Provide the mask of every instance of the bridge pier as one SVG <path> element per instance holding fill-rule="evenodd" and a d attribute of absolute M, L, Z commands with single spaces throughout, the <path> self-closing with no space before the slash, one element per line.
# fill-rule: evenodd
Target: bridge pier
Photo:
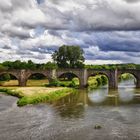
<path fill-rule="evenodd" d="M 137 77 L 136 88 L 140 88 L 140 76 L 138 79 Z"/>
<path fill-rule="evenodd" d="M 27 80 L 23 79 L 18 80 L 19 82 L 19 86 L 24 87 L 26 86 Z"/>
<path fill-rule="evenodd" d="M 85 88 L 87 85 L 88 76 L 87 73 L 87 69 L 84 69 L 83 72 L 82 72 L 80 77 L 79 78 L 80 86 L 78 87 L 82 88 Z"/>
<path fill-rule="evenodd" d="M 20 76 L 18 80 L 19 82 L 19 86 L 23 87 L 26 86 L 27 81 L 26 74 L 26 70 L 21 70 L 20 72 Z"/>
<path fill-rule="evenodd" d="M 109 84 L 109 89 L 118 89 L 118 73 L 116 68 L 115 70 L 111 70 L 110 72 L 110 76 L 108 78 L 109 82 L 108 80 Z"/>

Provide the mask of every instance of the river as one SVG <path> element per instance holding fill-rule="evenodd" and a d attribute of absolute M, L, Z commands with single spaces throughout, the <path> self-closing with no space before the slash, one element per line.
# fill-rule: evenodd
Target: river
<path fill-rule="evenodd" d="M 74 95 L 70 95 L 62 99 L 52 103 L 48 104 L 43 103 L 36 105 L 30 105 L 23 107 L 19 108 L 16 104 L 17 98 L 0 94 L 0 140 L 140 140 L 140 89 L 136 89 L 132 81 L 120 82 L 118 90 L 110 90 L 105 86 L 100 88 L 96 90 L 89 91 L 85 90 L 79 90 L 79 93 Z M 95 129 L 95 125 L 100 125 L 102 129 Z"/>

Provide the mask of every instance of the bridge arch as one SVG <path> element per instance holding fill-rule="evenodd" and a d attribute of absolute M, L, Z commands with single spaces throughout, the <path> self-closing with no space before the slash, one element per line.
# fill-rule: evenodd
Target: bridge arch
<path fill-rule="evenodd" d="M 17 73 L 13 72 L 8 72 L 4 71 L 6 72 L 0 72 L 0 76 L 5 74 L 9 74 L 17 78 L 18 80 L 19 78 L 19 77 Z"/>
<path fill-rule="evenodd" d="M 134 78 L 134 83 L 136 87 L 137 85 L 137 84 L 139 80 L 139 79 L 136 73 L 131 72 L 127 72 L 126 70 L 126 72 L 124 71 L 120 72 L 119 72 L 118 76 L 118 80 L 123 74 L 129 74 L 133 76 Z"/>
<path fill-rule="evenodd" d="M 57 74 L 57 79 L 61 80 L 64 81 L 62 80 L 69 81 L 70 81 L 74 78 L 78 78 L 78 82 L 79 82 L 78 86 L 80 87 L 82 81 L 81 80 L 79 76 L 77 76 L 79 75 L 73 72 L 64 72 L 62 73 L 58 75 Z"/>
<path fill-rule="evenodd" d="M 35 86 L 42 86 L 50 82 L 51 79 L 49 78 L 51 77 L 47 76 L 49 75 L 43 72 L 32 72 L 28 74 L 27 73 L 26 82 L 27 87 L 28 86 L 32 86 L 30 85 Z M 40 82 L 37 82 L 38 81 Z"/>
<path fill-rule="evenodd" d="M 102 76 L 106 76 L 104 77 L 107 78 L 107 82 L 106 80 L 107 84 L 106 82 L 107 86 L 109 86 L 110 78 L 108 73 L 102 72 L 95 72 L 88 74 L 87 81 L 87 86 L 90 79 L 90 77 L 94 77 L 98 75 Z"/>
<path fill-rule="evenodd" d="M 15 73 L 12 73 L 12 72 L 2 72 L 0 73 L 0 81 L 2 81 L 0 82 L 0 86 L 19 86 L 19 77 L 18 74 Z M 9 82 L 6 85 L 3 82 Z M 11 80 L 15 80 L 11 82 Z M 1 82 L 2 82 L 2 83 Z"/>

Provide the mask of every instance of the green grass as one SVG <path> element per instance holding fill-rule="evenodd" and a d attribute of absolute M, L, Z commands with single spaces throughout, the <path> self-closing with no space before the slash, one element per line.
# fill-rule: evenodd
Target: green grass
<path fill-rule="evenodd" d="M 0 92 L 5 93 L 9 95 L 11 95 L 19 98 L 18 102 L 17 100 L 17 105 L 19 106 L 23 106 L 29 104 L 36 104 L 42 102 L 49 102 L 57 100 L 63 97 L 72 93 L 76 93 L 76 90 L 75 90 L 71 88 L 55 89 L 55 91 L 53 87 L 53 90 L 47 90 L 47 87 L 46 89 L 46 93 L 44 89 L 46 87 L 43 87 L 43 90 L 38 91 L 38 93 L 35 89 L 32 91 L 29 91 L 31 94 L 29 93 L 29 95 L 24 93 L 25 91 L 28 92 L 28 91 L 29 90 L 31 90 L 31 88 L 28 89 L 26 88 L 26 87 L 24 88 L 0 88 Z M 26 90 L 24 89 L 27 89 L 28 90 Z M 39 88 L 41 89 L 41 87 Z"/>
<path fill-rule="evenodd" d="M 23 93 L 21 92 L 13 91 L 12 89 L 4 88 L 0 88 L 0 92 L 2 93 L 6 93 L 6 94 L 14 96 L 20 98 L 24 97 Z"/>
<path fill-rule="evenodd" d="M 36 104 L 42 102 L 49 102 L 57 100 L 67 95 L 75 92 L 75 90 L 73 89 L 65 88 L 67 89 L 57 90 L 59 91 L 54 91 L 44 95 L 45 94 L 39 95 L 37 95 L 29 97 L 24 97 L 22 98 L 17 102 L 18 106 L 23 106 L 29 104 Z"/>

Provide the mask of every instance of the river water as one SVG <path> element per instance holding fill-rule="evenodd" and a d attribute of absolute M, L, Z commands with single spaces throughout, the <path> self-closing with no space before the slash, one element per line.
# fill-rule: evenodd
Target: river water
<path fill-rule="evenodd" d="M 89 91 L 83 90 L 79 90 L 79 93 L 74 95 L 70 95 L 62 99 L 57 101 L 50 104 L 46 104 L 42 103 L 37 105 L 30 105 L 23 107 L 19 108 L 16 104 L 17 98 L 0 94 L 0 140 L 140 140 L 140 89 L 136 89 L 132 81 L 121 82 L 118 90 L 110 90 L 106 87 L 102 87 L 96 90 Z M 95 129 L 95 125 L 100 125 L 102 129 Z"/>

